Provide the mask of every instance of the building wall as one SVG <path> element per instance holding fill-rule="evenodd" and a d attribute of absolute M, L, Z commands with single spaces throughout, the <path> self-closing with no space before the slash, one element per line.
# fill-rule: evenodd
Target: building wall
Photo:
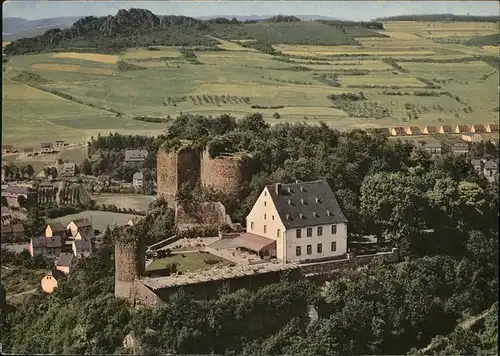
<path fill-rule="evenodd" d="M 241 157 L 231 157 L 233 156 L 211 158 L 207 150 L 206 149 L 202 156 L 201 165 L 201 184 L 207 187 L 211 187 L 224 193 L 231 196 L 237 196 L 238 194 L 245 175 L 246 159 Z"/>
<path fill-rule="evenodd" d="M 54 277 L 50 275 L 47 275 L 43 277 L 41 281 L 41 287 L 44 292 L 48 294 L 51 294 L 57 286 L 57 281 Z"/>
<path fill-rule="evenodd" d="M 70 269 L 69 266 L 56 266 L 56 269 L 66 274 L 66 275 L 69 274 Z"/>
<path fill-rule="evenodd" d="M 134 280 L 144 273 L 145 265 L 145 255 L 143 243 L 142 241 L 136 241 L 131 239 L 124 241 L 117 241 L 115 244 L 115 296 L 126 298 L 130 298 Z"/>
<path fill-rule="evenodd" d="M 323 229 L 322 237 L 317 235 L 317 230 L 318 226 L 311 226 L 312 230 L 312 236 L 307 238 L 307 228 L 301 228 L 301 238 L 297 239 L 296 236 L 296 229 L 290 229 L 286 231 L 286 262 L 293 262 L 306 261 L 334 257 L 345 255 L 347 251 L 347 224 L 336 224 L 337 228 L 336 234 L 332 234 L 331 225 L 320 225 Z M 296 257 L 296 247 L 301 246 L 301 255 Z M 322 253 L 317 253 L 317 246 L 320 242 L 322 245 Z M 331 251 L 331 242 L 336 242 L 336 251 Z M 307 245 L 311 245 L 311 254 L 307 254 Z"/>
<path fill-rule="evenodd" d="M 276 257 L 283 261 L 285 260 L 284 239 L 285 229 L 283 224 L 273 203 L 267 188 L 265 188 L 260 195 L 246 219 L 247 228 L 247 232 L 266 237 L 276 241 Z M 264 226 L 266 226 L 266 230 L 264 233 Z"/>

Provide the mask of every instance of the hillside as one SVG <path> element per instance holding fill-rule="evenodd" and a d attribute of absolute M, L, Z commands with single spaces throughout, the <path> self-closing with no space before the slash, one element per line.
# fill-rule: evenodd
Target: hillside
<path fill-rule="evenodd" d="M 403 15 L 378 18 L 374 21 L 444 21 L 467 22 L 498 22 L 498 16 L 473 16 L 465 15 L 443 14 L 423 14 L 419 15 Z"/>
<path fill-rule="evenodd" d="M 77 21 L 68 29 L 52 29 L 38 36 L 16 40 L 5 47 L 4 54 L 15 55 L 61 49 L 81 49 L 105 52 L 116 52 L 122 49 L 140 46 L 162 45 L 179 46 L 212 46 L 217 42 L 205 35 L 235 39 L 253 39 L 270 44 L 278 43 L 289 44 L 321 44 L 326 45 L 357 44 L 354 37 L 381 36 L 369 29 L 374 28 L 380 29 L 381 25 L 348 22 L 344 27 L 341 21 L 328 22 L 302 21 L 298 18 L 287 16 L 277 16 L 260 21 L 242 22 L 220 18 L 205 21 L 183 16 L 158 16 L 148 10 L 138 9 L 122 10 L 114 16 L 98 17 L 88 16 Z"/>
<path fill-rule="evenodd" d="M 474 46 L 498 46 L 500 42 L 500 34 L 495 34 L 475 37 L 470 39 L 464 43 L 465 45 Z"/>

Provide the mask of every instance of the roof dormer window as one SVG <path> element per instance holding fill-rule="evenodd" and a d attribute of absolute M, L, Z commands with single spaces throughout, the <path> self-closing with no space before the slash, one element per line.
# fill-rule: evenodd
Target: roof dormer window
<path fill-rule="evenodd" d="M 288 214 L 286 214 L 286 220 L 290 221 L 291 219 L 290 215 Z"/>
<path fill-rule="evenodd" d="M 306 203 L 305 199 L 301 199 L 300 202 L 301 200 L 301 204 L 306 205 L 308 204 Z"/>
<path fill-rule="evenodd" d="M 315 201 L 316 203 L 320 203 L 321 202 L 319 198 L 317 197 L 316 196 Z"/>
<path fill-rule="evenodd" d="M 313 212 L 313 217 L 317 218 L 320 216 L 315 212 Z"/>
<path fill-rule="evenodd" d="M 305 219 L 306 218 L 304 214 L 300 213 L 299 214 L 300 219 Z"/>
<path fill-rule="evenodd" d="M 305 192 L 305 190 L 304 186 L 300 186 L 300 190 L 301 192 Z"/>
<path fill-rule="evenodd" d="M 330 210 L 327 210 L 326 213 L 328 216 L 332 216 L 332 214 Z"/>
<path fill-rule="evenodd" d="M 287 191 L 288 189 L 288 193 L 292 193 L 292 191 L 291 187 L 288 187 Z"/>
<path fill-rule="evenodd" d="M 290 207 L 292 204 L 291 199 L 288 199 L 287 202 L 287 203 Z"/>

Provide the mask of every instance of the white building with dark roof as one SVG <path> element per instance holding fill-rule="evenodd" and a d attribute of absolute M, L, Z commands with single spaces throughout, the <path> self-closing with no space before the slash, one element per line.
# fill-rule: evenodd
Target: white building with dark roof
<path fill-rule="evenodd" d="M 347 221 L 331 189 L 326 181 L 314 181 L 298 183 L 269 185 L 265 187 L 247 217 L 247 234 L 251 235 L 253 244 L 258 243 L 270 251 L 275 250 L 276 258 L 286 263 L 325 260 L 345 255 L 347 251 Z"/>
<path fill-rule="evenodd" d="M 125 162 L 140 162 L 144 161 L 147 157 L 148 155 L 148 151 L 146 150 L 125 150 Z"/>

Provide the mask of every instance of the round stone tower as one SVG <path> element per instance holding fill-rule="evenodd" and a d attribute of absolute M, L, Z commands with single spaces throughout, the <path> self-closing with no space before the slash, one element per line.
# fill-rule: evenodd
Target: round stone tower
<path fill-rule="evenodd" d="M 143 239 L 134 236 L 128 232 L 126 232 L 115 241 L 115 297 L 124 298 L 130 301 L 134 298 L 133 293 L 133 289 L 134 281 L 142 275 L 143 275 L 145 268 L 145 248 Z"/>

